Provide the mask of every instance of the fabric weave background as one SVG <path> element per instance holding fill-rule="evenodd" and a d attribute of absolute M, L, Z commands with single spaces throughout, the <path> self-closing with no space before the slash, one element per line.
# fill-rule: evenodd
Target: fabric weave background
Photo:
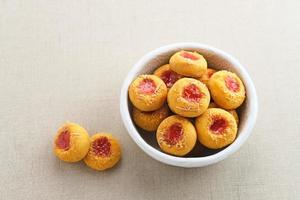
<path fill-rule="evenodd" d="M 278 0 L 224 1 L 177 1 L 173 0 L 159 1 L 133 0 L 128 1 L 100 0 L 28 0 L 24 1 L 8 0 L 0 0 L 0 180 L 0 199 L 6 200 L 29 199 L 81 199 L 230 199 L 300 199 L 300 139 L 299 134 L 300 126 L 299 107 L 300 69 L 300 17 L 299 12 L 300 2 L 296 0 L 282 1 Z M 177 168 L 164 165 L 150 158 L 137 147 L 127 134 L 119 115 L 119 92 L 124 78 L 134 63 L 142 56 L 149 51 L 166 44 L 188 41 L 197 42 L 211 45 L 224 50 L 235 56 L 247 69 L 252 77 L 257 89 L 259 101 L 259 113 L 257 122 L 252 135 L 243 147 L 236 153 L 224 161 L 209 167 L 192 169 Z M 103 173 L 90 170 L 83 163 L 71 164 L 61 162 L 52 154 L 52 139 L 58 127 L 67 120 L 82 124 L 91 134 L 101 131 L 113 132 L 120 140 L 123 148 L 123 157 L 121 163 L 115 168 Z"/>

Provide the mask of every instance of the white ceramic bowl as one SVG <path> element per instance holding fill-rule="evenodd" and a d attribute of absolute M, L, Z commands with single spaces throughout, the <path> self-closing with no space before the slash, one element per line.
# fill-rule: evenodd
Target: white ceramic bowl
<path fill-rule="evenodd" d="M 143 151 L 153 158 L 163 163 L 175 166 L 184 167 L 200 167 L 209 165 L 221 161 L 238 150 L 247 139 L 250 134 L 255 123 L 258 109 L 257 97 L 254 85 L 249 75 L 244 67 L 232 56 L 225 52 L 210 46 L 197 43 L 177 43 L 161 47 L 150 52 L 140 59 L 133 67 L 127 76 L 122 86 L 120 100 L 120 110 L 123 122 L 130 136 Z M 178 157 L 166 154 L 160 150 L 155 140 L 155 136 L 145 133 L 140 129 L 135 126 L 131 118 L 131 104 L 128 99 L 128 88 L 132 81 L 140 74 L 150 74 L 158 67 L 164 64 L 168 63 L 170 56 L 180 50 L 189 50 L 196 51 L 203 55 L 208 62 L 208 65 L 218 69 L 226 69 L 236 73 L 242 80 L 246 88 L 246 100 L 243 105 L 239 110 L 240 124 L 239 122 L 238 136 L 232 144 L 225 148 L 219 151 L 209 150 L 204 150 L 206 154 L 202 157 L 190 156 L 192 157 Z M 201 148 L 196 151 L 204 151 Z"/>

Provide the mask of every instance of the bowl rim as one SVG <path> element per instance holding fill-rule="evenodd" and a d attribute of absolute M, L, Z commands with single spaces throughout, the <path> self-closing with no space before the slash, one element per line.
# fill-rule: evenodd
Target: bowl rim
<path fill-rule="evenodd" d="M 184 42 L 180 43 L 175 43 L 163 46 L 153 50 L 144 55 L 134 66 L 127 75 L 122 85 L 120 97 L 120 109 L 121 117 L 127 131 L 135 143 L 147 154 L 154 159 L 166 164 L 181 167 L 200 167 L 210 165 L 220 161 L 237 151 L 245 142 L 251 133 L 257 117 L 258 107 L 258 103 L 256 91 L 254 84 L 248 73 L 238 60 L 229 54 L 217 48 L 204 44 L 192 42 Z M 179 48 L 183 49 L 194 48 L 199 48 L 212 51 L 234 64 L 236 70 L 243 75 L 243 81 L 247 90 L 247 99 L 251 112 L 247 117 L 247 122 L 244 129 L 231 145 L 219 152 L 215 154 L 203 157 L 177 157 L 162 152 L 153 147 L 145 141 L 136 129 L 130 116 L 130 112 L 128 108 L 128 88 L 132 81 L 136 76 L 139 70 L 143 68 L 148 62 L 164 52 L 168 52 Z"/>

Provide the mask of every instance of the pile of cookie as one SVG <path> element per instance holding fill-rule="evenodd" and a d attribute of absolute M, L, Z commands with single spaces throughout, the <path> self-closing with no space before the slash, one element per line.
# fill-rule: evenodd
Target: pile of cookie
<path fill-rule="evenodd" d="M 137 77 L 131 84 L 128 91 L 130 100 L 133 106 L 132 113 L 132 119 L 137 126 L 152 134 L 156 134 L 157 143 L 163 152 L 177 156 L 185 156 L 195 147 L 197 138 L 201 144 L 210 149 L 218 149 L 226 147 L 234 141 L 237 135 L 239 119 L 236 109 L 241 106 L 246 97 L 245 87 L 242 81 L 235 73 L 225 70 L 217 70 L 212 66 L 208 66 L 206 59 L 200 53 L 196 52 L 181 50 L 170 57 L 169 63 L 159 67 L 151 74 L 144 74 Z"/>
<path fill-rule="evenodd" d="M 66 123 L 58 130 L 54 139 L 54 147 L 53 145 L 54 154 L 61 160 L 72 163 L 77 162 L 83 160 L 87 166 L 93 169 L 101 171 L 114 167 L 119 161 L 121 157 L 121 147 L 119 142 L 112 134 L 103 132 L 97 133 L 90 137 L 86 129 L 78 124 L 69 122 Z"/>

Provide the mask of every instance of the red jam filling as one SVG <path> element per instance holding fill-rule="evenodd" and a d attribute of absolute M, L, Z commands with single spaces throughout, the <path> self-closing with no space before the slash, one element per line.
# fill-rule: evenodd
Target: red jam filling
<path fill-rule="evenodd" d="M 182 94 L 185 99 L 192 102 L 196 102 L 200 101 L 200 100 L 203 95 L 203 93 L 201 93 L 199 88 L 195 85 L 193 84 L 189 84 L 191 85 L 186 86 L 183 91 L 183 94 Z"/>
<path fill-rule="evenodd" d="M 56 146 L 60 149 L 68 150 L 70 147 L 70 134 L 68 130 L 64 130 L 64 131 L 60 133 L 56 141 Z"/>
<path fill-rule="evenodd" d="M 109 142 L 107 137 L 101 137 L 99 138 L 94 141 L 93 140 L 92 147 L 93 151 L 97 156 L 106 157 L 110 155 L 111 153 L 111 143 Z"/>
<path fill-rule="evenodd" d="M 156 85 L 154 81 L 150 79 L 145 79 L 141 81 L 139 85 L 139 89 L 141 93 L 148 94 L 152 94 L 154 93 L 156 89 Z"/>
<path fill-rule="evenodd" d="M 160 78 L 162 79 L 168 88 L 172 87 L 175 82 L 179 79 L 179 75 L 175 72 L 171 70 L 166 70 L 168 71 L 163 72 Z"/>
<path fill-rule="evenodd" d="M 181 140 L 182 140 L 183 136 L 183 128 L 181 124 L 179 123 L 175 123 L 169 127 L 164 136 L 164 140 L 165 140 L 167 144 L 171 145 L 175 145 L 176 144 Z"/>
<path fill-rule="evenodd" d="M 239 84 L 233 77 L 227 76 L 225 79 L 226 87 L 230 90 L 234 92 L 237 92 L 239 89 Z"/>
<path fill-rule="evenodd" d="M 181 56 L 187 59 L 194 60 L 198 60 L 199 58 L 193 54 L 188 52 L 183 51 L 183 52 L 180 53 Z"/>
<path fill-rule="evenodd" d="M 218 118 L 213 120 L 213 124 L 210 126 L 210 130 L 215 134 L 222 134 L 222 133 L 227 127 L 227 121 L 223 118 Z"/>

